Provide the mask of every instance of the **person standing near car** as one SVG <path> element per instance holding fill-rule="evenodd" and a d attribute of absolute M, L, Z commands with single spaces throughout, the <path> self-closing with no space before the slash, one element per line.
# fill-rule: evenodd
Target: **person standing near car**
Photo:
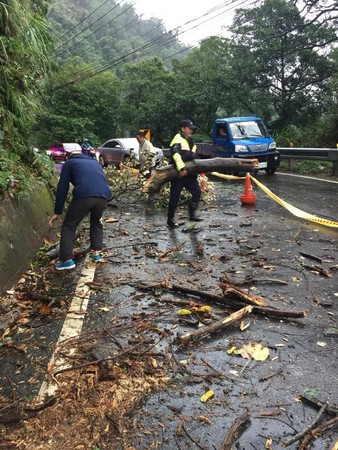
<path fill-rule="evenodd" d="M 145 138 L 144 132 L 138 132 L 135 136 L 139 144 L 139 162 L 141 171 L 149 171 L 149 175 L 155 164 L 155 157 L 154 150 L 153 146 L 151 142 Z"/>
<path fill-rule="evenodd" d="M 72 269 L 76 266 L 73 260 L 73 246 L 77 228 L 81 221 L 89 214 L 90 226 L 90 245 L 91 251 L 89 255 L 90 259 L 94 261 L 98 261 L 102 258 L 99 252 L 103 246 L 103 227 L 101 221 L 102 216 L 107 206 L 107 203 L 111 196 L 111 193 L 105 178 L 103 170 L 100 164 L 92 158 L 81 153 L 81 147 L 77 144 L 73 149 L 69 150 L 69 157 L 62 167 L 59 181 L 57 187 L 54 211 L 54 214 L 48 223 L 50 227 L 55 220 L 61 220 L 61 216 L 71 183 L 73 186 L 72 199 L 62 224 L 59 255 L 59 260 L 56 265 L 56 270 L 63 270 Z"/>
<path fill-rule="evenodd" d="M 169 228 L 173 228 L 177 227 L 174 218 L 176 208 L 183 188 L 185 188 L 191 193 L 191 199 L 189 205 L 189 216 L 190 220 L 198 222 L 202 221 L 202 219 L 196 216 L 196 213 L 201 196 L 201 190 L 197 180 L 197 174 L 188 174 L 185 166 L 185 162 L 197 158 L 196 151 L 196 146 L 193 141 L 192 137 L 193 132 L 197 127 L 193 124 L 191 120 L 185 119 L 180 121 L 180 132 L 174 136 L 170 144 L 170 163 L 175 165 L 178 172 L 178 178 L 172 181 L 170 187 L 170 195 L 169 199 L 167 224 Z"/>
<path fill-rule="evenodd" d="M 82 154 L 89 156 L 90 156 L 93 158 L 95 158 L 95 150 L 92 145 L 87 141 L 89 140 L 85 138 L 82 143 L 81 146 Z"/>

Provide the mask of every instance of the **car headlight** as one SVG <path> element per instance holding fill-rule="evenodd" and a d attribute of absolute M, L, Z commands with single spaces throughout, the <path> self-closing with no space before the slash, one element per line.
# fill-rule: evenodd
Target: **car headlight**
<path fill-rule="evenodd" d="M 241 145 L 235 145 L 235 152 L 248 152 L 248 150 L 247 146 Z"/>
<path fill-rule="evenodd" d="M 269 149 L 271 150 L 275 150 L 276 148 L 276 142 L 274 141 L 269 145 Z"/>

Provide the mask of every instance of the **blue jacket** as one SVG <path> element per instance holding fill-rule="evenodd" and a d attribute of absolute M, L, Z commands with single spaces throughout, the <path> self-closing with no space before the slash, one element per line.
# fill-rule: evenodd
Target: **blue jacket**
<path fill-rule="evenodd" d="M 91 157 L 80 154 L 73 154 L 64 164 L 62 168 L 57 188 L 54 213 L 59 215 L 61 214 L 69 191 L 70 183 L 73 185 L 73 200 L 77 200 L 89 197 L 99 197 L 108 200 L 111 198 L 111 193 L 106 181 L 103 170 L 100 164 Z"/>

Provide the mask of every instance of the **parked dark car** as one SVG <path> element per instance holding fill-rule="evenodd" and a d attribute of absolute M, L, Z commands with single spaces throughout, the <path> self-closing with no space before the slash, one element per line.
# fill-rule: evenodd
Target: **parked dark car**
<path fill-rule="evenodd" d="M 116 139 L 111 139 L 106 142 L 96 149 L 96 156 L 98 160 L 102 166 L 113 165 L 118 167 L 121 163 L 125 164 L 132 160 L 139 161 L 139 144 L 136 138 L 118 138 Z M 155 164 L 157 164 L 164 158 L 163 152 L 161 149 L 154 147 L 155 160 Z"/>

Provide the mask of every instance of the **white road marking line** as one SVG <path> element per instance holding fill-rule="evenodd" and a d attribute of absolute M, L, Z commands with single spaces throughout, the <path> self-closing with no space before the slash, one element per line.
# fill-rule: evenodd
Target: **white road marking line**
<path fill-rule="evenodd" d="M 52 373 L 69 366 L 64 357 L 58 354 L 59 350 L 66 345 L 68 354 L 74 353 L 78 339 L 80 335 L 85 317 L 90 296 L 90 290 L 88 283 L 92 282 L 94 278 L 96 267 L 96 263 L 94 263 L 87 257 L 78 281 L 75 292 L 58 339 L 55 350 L 47 366 Z M 55 380 L 52 378 L 43 381 L 36 399 L 37 402 L 43 402 L 46 396 L 53 396 L 58 387 Z M 71 348 L 65 343 L 68 340 Z"/>
<path fill-rule="evenodd" d="M 284 173 L 278 172 L 278 175 L 288 176 L 295 177 L 303 178 L 313 180 L 326 182 L 331 183 L 338 184 L 338 181 L 330 180 L 314 177 L 302 175 L 294 174 Z"/>

